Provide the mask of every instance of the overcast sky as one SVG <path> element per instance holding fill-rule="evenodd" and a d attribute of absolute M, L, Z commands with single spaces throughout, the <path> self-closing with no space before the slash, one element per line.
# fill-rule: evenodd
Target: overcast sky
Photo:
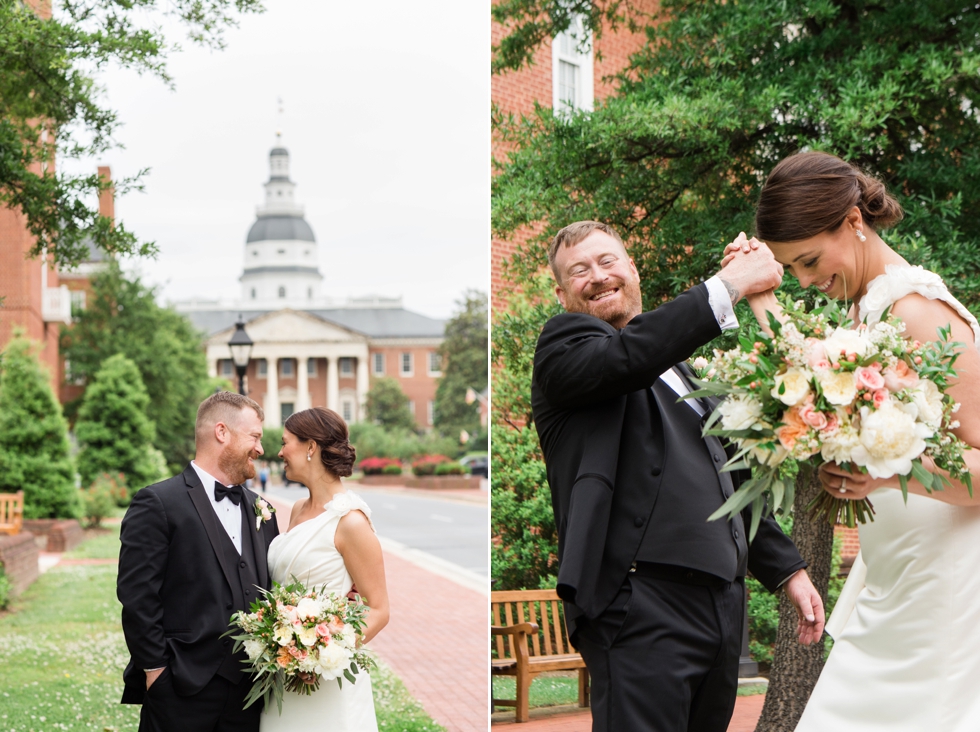
<path fill-rule="evenodd" d="M 109 106 L 117 110 L 123 125 L 117 137 L 125 146 L 89 164 L 109 164 L 116 179 L 150 167 L 145 189 L 116 199 L 116 217 L 141 237 L 157 241 L 159 258 L 137 264 L 145 280 L 160 285 L 163 300 L 239 298 L 245 238 L 264 195 L 263 183 L 269 178 L 268 155 L 280 127 L 291 156 L 291 178 L 317 239 L 325 296 L 403 295 L 405 307 L 435 317 L 449 317 L 466 287 L 489 290 L 489 21 L 485 4 L 455 0 L 328 2 L 321 0 L 267 0 L 265 14 L 243 18 L 239 28 L 227 30 L 224 51 L 207 51 L 182 40 L 184 50 L 168 60 L 175 91 L 158 80 L 118 70 L 101 74 Z"/>

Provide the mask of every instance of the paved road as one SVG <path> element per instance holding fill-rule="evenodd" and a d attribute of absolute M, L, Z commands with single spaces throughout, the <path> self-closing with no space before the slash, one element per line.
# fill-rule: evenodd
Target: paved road
<path fill-rule="evenodd" d="M 377 488 L 359 491 L 372 508 L 372 518 L 379 536 L 431 555 L 484 577 L 488 577 L 489 531 L 487 505 L 464 502 L 449 498 L 425 497 Z M 268 492 L 287 500 L 295 501 L 309 494 L 302 486 L 285 487 L 273 484 Z"/>

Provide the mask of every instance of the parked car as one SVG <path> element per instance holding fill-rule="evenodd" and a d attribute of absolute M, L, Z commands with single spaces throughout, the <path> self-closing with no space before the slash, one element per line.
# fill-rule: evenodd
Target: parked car
<path fill-rule="evenodd" d="M 488 456 L 484 455 L 469 455 L 462 458 L 460 458 L 458 462 L 469 468 L 471 474 L 474 476 L 488 477 Z"/>

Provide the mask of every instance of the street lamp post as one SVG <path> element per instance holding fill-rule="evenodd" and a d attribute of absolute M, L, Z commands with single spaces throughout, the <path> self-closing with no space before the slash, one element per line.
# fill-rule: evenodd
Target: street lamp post
<path fill-rule="evenodd" d="M 238 392 L 245 396 L 244 382 L 244 378 L 250 358 L 252 348 L 254 344 L 245 330 L 245 326 L 242 315 L 240 314 L 235 330 L 228 344 L 231 352 L 233 361 L 238 375 Z"/>

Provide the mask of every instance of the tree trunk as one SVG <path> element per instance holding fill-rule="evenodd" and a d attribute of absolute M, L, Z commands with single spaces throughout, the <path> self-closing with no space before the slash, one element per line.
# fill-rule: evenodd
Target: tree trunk
<path fill-rule="evenodd" d="M 797 639 L 797 613 L 783 591 L 779 593 L 779 621 L 768 690 L 756 732 L 793 732 L 823 667 L 824 659 L 824 643 L 820 642 L 807 646 L 800 645 Z M 807 516 L 806 506 L 822 490 L 815 470 L 802 466 L 796 482 L 792 538 L 802 556 L 808 563 L 808 574 L 826 604 L 834 534 L 833 527 L 824 519 L 814 519 Z"/>

